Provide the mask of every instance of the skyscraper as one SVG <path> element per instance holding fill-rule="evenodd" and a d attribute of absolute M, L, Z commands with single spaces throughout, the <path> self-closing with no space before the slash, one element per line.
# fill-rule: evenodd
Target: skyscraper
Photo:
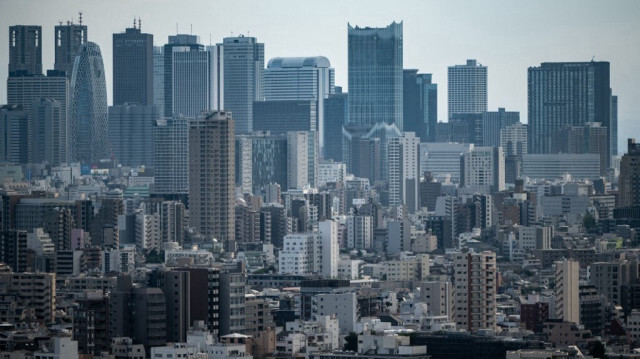
<path fill-rule="evenodd" d="M 263 101 L 264 47 L 264 43 L 258 43 L 256 37 L 241 36 L 224 38 L 222 44 L 216 44 L 223 47 L 224 83 L 224 108 L 233 113 L 236 134 L 250 134 L 253 130 L 253 101 Z"/>
<path fill-rule="evenodd" d="M 611 95 L 611 125 L 610 129 L 611 147 L 611 156 L 617 156 L 618 154 L 618 95 Z"/>
<path fill-rule="evenodd" d="M 153 49 L 153 105 L 158 106 L 162 115 L 164 115 L 165 108 L 164 101 L 164 53 L 163 51 L 164 47 L 160 46 L 154 46 Z"/>
<path fill-rule="evenodd" d="M 320 154 L 324 154 L 324 144 L 325 140 L 324 133 L 325 108 L 324 100 L 334 93 L 334 71 L 326 57 L 318 56 L 314 57 L 304 57 L 274 58 L 270 60 L 264 73 L 264 96 L 266 101 L 279 100 L 308 100 L 315 101 L 317 106 L 316 117 L 316 127 L 319 137 Z"/>
<path fill-rule="evenodd" d="M 455 321 L 458 326 L 472 332 L 482 329 L 496 330 L 497 294 L 497 284 L 498 273 L 496 262 L 496 256 L 494 252 L 485 251 L 481 253 L 461 253 L 456 255 L 454 259 L 454 265 L 456 269 L 454 274 L 455 296 Z"/>
<path fill-rule="evenodd" d="M 42 74 L 42 26 L 22 25 L 9 26 L 9 76 L 30 76 Z"/>
<path fill-rule="evenodd" d="M 63 71 L 68 78 L 71 78 L 76 56 L 80 51 L 82 45 L 86 44 L 88 40 L 87 26 L 82 24 L 81 17 L 80 20 L 80 24 L 74 24 L 68 21 L 66 25 L 61 24 L 55 27 L 55 57 L 54 70 Z"/>
<path fill-rule="evenodd" d="M 40 98 L 33 103 L 31 110 L 31 132 L 32 154 L 30 162 L 35 163 L 40 163 L 45 161 L 50 164 L 56 165 L 66 163 L 67 143 L 66 115 L 60 102 L 54 99 L 48 98 Z"/>
<path fill-rule="evenodd" d="M 103 61 L 99 46 L 91 41 L 82 46 L 74 65 L 71 80 L 71 96 L 69 116 L 70 122 L 70 131 L 69 138 L 71 159 L 75 161 L 90 163 L 95 163 L 110 156 L 110 147 L 108 142 L 107 95 Z"/>
<path fill-rule="evenodd" d="M 611 126 L 611 105 L 610 66 L 609 62 L 595 62 L 571 62 L 543 63 L 538 67 L 529 67 L 528 72 L 528 101 L 529 135 L 529 153 L 554 153 L 553 135 L 565 126 L 583 126 L 587 123 L 598 122 L 609 130 Z M 611 150 L 607 150 L 607 168 Z"/>
<path fill-rule="evenodd" d="M 302 189 L 308 184 L 313 187 L 316 186 L 318 157 L 317 148 L 317 132 L 313 131 L 292 131 L 287 133 L 287 185 L 289 189 Z"/>
<path fill-rule="evenodd" d="M 579 263 L 571 260 L 566 260 L 555 262 L 555 317 L 564 321 L 580 324 L 579 291 Z"/>
<path fill-rule="evenodd" d="M 391 138 L 389 142 L 389 203 L 391 206 L 405 204 L 412 214 L 419 208 L 419 195 L 418 188 L 420 180 L 420 138 L 416 136 L 414 132 L 404 132 L 402 137 Z"/>
<path fill-rule="evenodd" d="M 435 126 L 437 122 L 437 84 L 432 83 L 432 74 L 417 74 L 418 70 L 411 70 L 405 69 L 403 73 L 403 128 L 404 132 L 414 132 L 420 138 L 421 142 L 432 142 L 435 138 Z"/>
<path fill-rule="evenodd" d="M 126 29 L 124 33 L 113 34 L 113 105 L 122 105 L 126 103 L 137 103 L 144 106 L 153 104 L 153 34 L 142 33 L 139 20 L 137 29 L 134 22 L 134 27 Z"/>
<path fill-rule="evenodd" d="M 487 67 L 483 66 L 473 59 L 468 59 L 465 65 L 457 65 L 448 67 L 448 118 L 450 119 L 455 114 L 475 114 L 482 113 L 487 111 Z"/>
<path fill-rule="evenodd" d="M 121 164 L 129 166 L 144 165 L 153 166 L 154 153 L 153 138 L 153 126 L 159 118 L 159 108 L 155 106 L 145 106 L 134 103 L 128 104 L 110 106 L 108 113 L 109 122 L 108 126 L 109 136 L 109 140 L 112 146 L 113 155 Z"/>
<path fill-rule="evenodd" d="M 505 166 L 503 149 L 500 147 L 475 147 L 470 151 L 461 155 L 460 176 L 460 187 L 472 193 L 477 192 L 484 194 L 491 194 L 505 189 Z"/>
<path fill-rule="evenodd" d="M 164 116 L 170 117 L 177 113 L 175 112 L 173 107 L 174 103 L 174 51 L 184 52 L 191 51 L 204 51 L 204 46 L 199 43 L 199 37 L 194 35 L 182 34 L 178 34 L 168 37 L 168 43 L 164 45 L 162 52 L 163 54 L 163 61 L 164 70 L 162 71 L 163 75 L 164 99 Z M 158 71 L 157 66 L 159 62 L 154 65 Z M 186 60 L 186 56 L 181 57 Z"/>
<path fill-rule="evenodd" d="M 622 156 L 620 167 L 618 202 L 619 206 L 635 206 L 640 205 L 640 144 L 637 144 L 635 140 L 630 138 L 628 141 L 628 149 L 626 154 Z"/>
<path fill-rule="evenodd" d="M 173 47 L 172 68 L 172 106 L 173 115 L 182 115 L 188 117 L 197 117 L 202 111 L 206 111 L 211 108 L 210 104 L 211 76 L 210 53 L 207 51 L 191 49 L 187 47 Z"/>
<path fill-rule="evenodd" d="M 167 199 L 180 200 L 186 204 L 189 190 L 188 167 L 189 162 L 188 149 L 189 120 L 183 117 L 174 117 L 172 118 L 163 118 L 158 120 L 153 124 L 154 168 L 154 182 L 151 193 L 161 196 Z"/>
<path fill-rule="evenodd" d="M 348 93 L 342 93 L 342 87 L 336 87 L 335 94 L 331 95 L 325 100 L 324 109 L 325 114 L 324 119 L 324 131 L 325 145 L 324 158 L 328 160 L 330 159 L 339 162 L 347 161 L 343 157 L 343 127 L 348 121 Z"/>
<path fill-rule="evenodd" d="M 197 229 L 204 236 L 216 239 L 223 244 L 227 251 L 235 251 L 235 239 L 234 188 L 235 182 L 234 163 L 235 159 L 234 132 L 234 122 L 230 112 L 216 111 L 204 113 L 197 119 L 191 122 L 189 129 L 189 209 L 191 225 Z"/>
<path fill-rule="evenodd" d="M 352 124 L 372 126 L 377 123 L 395 124 L 401 132 L 403 128 L 403 24 L 394 22 L 385 28 L 357 27 L 354 28 L 348 23 L 348 67 L 349 99 L 349 123 Z"/>
<path fill-rule="evenodd" d="M 482 113 L 481 129 L 482 135 L 482 143 L 480 144 L 476 143 L 476 145 L 489 146 L 499 146 L 500 142 L 500 131 L 507 127 L 518 123 L 520 119 L 519 112 L 515 111 L 507 111 L 503 108 L 498 108 L 498 111 L 489 111 Z"/>
<path fill-rule="evenodd" d="M 0 107 L 0 160 L 13 163 L 28 163 L 29 159 L 30 146 L 31 142 L 29 138 L 28 125 L 29 118 L 26 111 L 19 105 L 4 105 Z"/>
<path fill-rule="evenodd" d="M 254 114 L 253 127 L 253 131 L 268 131 L 274 134 L 285 134 L 290 131 L 312 131 L 316 132 L 317 124 L 317 101 L 311 100 L 279 100 L 277 101 L 258 101 L 253 103 Z"/>

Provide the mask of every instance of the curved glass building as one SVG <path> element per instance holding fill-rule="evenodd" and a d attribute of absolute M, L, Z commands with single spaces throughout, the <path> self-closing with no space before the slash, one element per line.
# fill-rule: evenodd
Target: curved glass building
<path fill-rule="evenodd" d="M 103 62 L 99 46 L 92 42 L 87 42 L 80 50 L 75 59 L 71 81 L 70 122 L 69 128 L 70 132 L 70 152 L 72 161 L 87 163 L 95 163 L 110 156 L 110 150 L 108 142 L 108 129 L 107 94 Z"/>

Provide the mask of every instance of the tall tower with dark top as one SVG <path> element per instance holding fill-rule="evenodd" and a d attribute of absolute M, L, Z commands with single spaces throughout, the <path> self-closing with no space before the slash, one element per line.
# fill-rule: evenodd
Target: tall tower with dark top
<path fill-rule="evenodd" d="M 619 195 L 618 204 L 620 206 L 636 206 L 640 205 L 640 144 L 636 143 L 635 139 L 630 138 L 628 141 L 628 149 L 626 154 L 622 156 L 620 167 L 619 186 L 618 197 Z"/>
<path fill-rule="evenodd" d="M 126 29 L 124 33 L 113 34 L 113 105 L 122 105 L 126 103 L 137 103 L 144 106 L 153 105 L 153 34 L 141 33 L 141 22 L 139 19 L 137 28 L 134 19 L 134 27 Z"/>
<path fill-rule="evenodd" d="M 9 77 L 20 76 L 42 75 L 42 26 L 24 25 L 9 26 Z"/>
<path fill-rule="evenodd" d="M 76 56 L 79 52 L 81 47 L 88 42 L 88 37 L 87 26 L 82 24 L 82 19 L 80 14 L 80 24 L 75 24 L 69 21 L 64 25 L 61 23 L 55 27 L 54 35 L 55 35 L 55 57 L 54 70 L 63 71 L 68 78 L 71 78 L 74 64 Z"/>

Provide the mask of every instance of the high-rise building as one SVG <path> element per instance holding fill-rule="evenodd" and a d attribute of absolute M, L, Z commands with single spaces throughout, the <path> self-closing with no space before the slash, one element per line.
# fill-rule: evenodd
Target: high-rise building
<path fill-rule="evenodd" d="M 308 184 L 314 187 L 316 183 L 318 159 L 317 152 L 317 133 L 314 131 L 307 132 L 303 131 L 293 131 L 287 133 L 287 185 L 289 189 L 302 189 Z"/>
<path fill-rule="evenodd" d="M 373 219 L 371 216 L 359 215 L 354 215 L 346 217 L 347 237 L 346 244 L 348 249 L 363 249 L 367 250 L 372 248 L 373 236 L 374 229 L 373 224 Z"/>
<path fill-rule="evenodd" d="M 165 114 L 164 95 L 164 51 L 163 53 L 164 47 L 162 46 L 153 46 L 153 105 L 157 106 L 160 110 L 163 115 Z"/>
<path fill-rule="evenodd" d="M 74 64 L 71 80 L 71 98 L 69 110 L 70 127 L 69 139 L 71 160 L 89 163 L 95 163 L 102 159 L 109 158 L 111 153 L 108 138 L 108 131 L 107 94 L 103 61 L 99 46 L 92 42 L 87 42 L 80 50 Z"/>
<path fill-rule="evenodd" d="M 505 189 L 505 167 L 503 151 L 501 147 L 475 147 L 470 152 L 462 154 L 460 170 L 460 187 L 465 189 L 470 192 L 477 192 L 485 194 L 491 194 Z"/>
<path fill-rule="evenodd" d="M 255 132 L 251 135 L 247 136 L 244 135 L 236 137 L 236 163 L 235 167 L 236 177 L 236 186 L 242 187 L 244 192 L 250 192 L 256 194 L 263 192 L 271 184 L 277 184 L 283 187 L 287 187 L 287 137 L 284 135 L 272 135 L 268 133 L 259 133 Z"/>
<path fill-rule="evenodd" d="M 500 130 L 500 139 L 499 146 L 503 148 L 505 156 L 519 156 L 521 157 L 527 154 L 528 148 L 527 144 L 528 142 L 528 125 L 518 122 Z"/>
<path fill-rule="evenodd" d="M 394 22 L 388 26 L 381 28 L 362 27 L 348 25 L 348 68 L 349 100 L 349 124 L 372 126 L 377 123 L 395 124 L 399 130 L 403 130 L 403 24 Z"/>
<path fill-rule="evenodd" d="M 318 110 L 317 101 L 313 100 L 275 100 L 273 101 L 261 101 L 253 103 L 253 131 L 268 131 L 275 135 L 285 134 L 290 131 L 312 131 L 316 132 L 317 124 L 317 116 Z"/>
<path fill-rule="evenodd" d="M 211 109 L 211 97 L 210 93 L 211 89 L 211 53 L 201 48 L 195 49 L 191 47 L 180 47 L 174 46 L 172 56 L 172 76 L 171 80 L 172 94 L 171 103 L 172 115 L 181 115 L 187 117 L 197 117 L 203 112 Z"/>
<path fill-rule="evenodd" d="M 561 319 L 566 322 L 570 322 L 580 324 L 579 287 L 579 263 L 571 260 L 565 260 L 563 261 L 555 262 L 555 314 L 556 318 Z"/>
<path fill-rule="evenodd" d="M 23 107 L 19 105 L 4 105 L 0 107 L 0 160 L 18 164 L 28 163 L 31 150 L 31 140 L 29 137 L 29 118 L 27 112 L 23 110 Z"/>
<path fill-rule="evenodd" d="M 432 74 L 418 74 L 418 70 L 405 69 L 403 73 L 403 128 L 404 132 L 415 132 L 422 142 L 432 142 L 435 138 L 435 126 L 437 122 L 437 84 L 432 83 Z"/>
<path fill-rule="evenodd" d="M 505 128 L 513 125 L 519 122 L 520 119 L 519 112 L 515 111 L 507 111 L 503 108 L 499 108 L 498 111 L 490 111 L 482 113 L 482 122 L 481 126 L 482 132 L 482 143 L 480 144 L 476 143 L 476 145 L 489 146 L 500 146 L 500 131 Z"/>
<path fill-rule="evenodd" d="M 164 97 L 163 101 L 164 105 L 163 112 L 165 117 L 170 117 L 177 113 L 173 109 L 174 103 L 174 51 L 179 52 L 203 52 L 205 49 L 203 45 L 199 44 L 199 37 L 194 35 L 182 34 L 169 36 L 168 43 L 163 46 L 162 53 L 163 60 L 159 61 L 160 51 L 156 51 L 154 69 L 155 69 L 154 76 L 160 76 L 160 62 L 162 62 L 163 66 L 162 75 L 163 79 L 162 84 Z M 187 61 L 189 56 L 183 54 L 182 59 Z M 185 63 L 184 70 L 188 70 L 188 64 Z M 198 69 L 202 69 L 202 64 L 199 64 Z M 156 86 L 160 81 L 156 80 Z"/>
<path fill-rule="evenodd" d="M 189 163 L 189 120 L 183 117 L 175 117 L 173 118 L 165 118 L 157 120 L 153 126 L 154 182 L 151 192 L 168 199 L 181 200 L 187 204 L 187 196 L 189 192 L 189 179 L 188 175 Z"/>
<path fill-rule="evenodd" d="M 222 46 L 215 45 L 206 46 L 206 51 L 209 52 L 210 60 L 210 110 L 224 110 L 224 51 Z"/>
<path fill-rule="evenodd" d="M 411 213 L 415 212 L 420 206 L 419 200 L 420 164 L 420 138 L 416 136 L 414 132 L 404 132 L 402 137 L 398 137 L 390 139 L 389 144 L 389 204 L 395 206 L 405 204 Z"/>
<path fill-rule="evenodd" d="M 29 162 L 36 163 L 46 162 L 55 165 L 66 163 L 67 141 L 66 115 L 63 111 L 62 105 L 59 101 L 49 98 L 40 98 L 32 105 L 31 114 L 31 144 L 32 156 Z"/>
<path fill-rule="evenodd" d="M 348 123 L 348 93 L 342 93 L 342 87 L 335 87 L 335 94 L 331 95 L 325 100 L 324 108 L 324 134 L 325 144 L 324 159 L 339 162 L 346 161 L 343 158 L 343 126 Z"/>
<path fill-rule="evenodd" d="M 441 182 L 451 181 L 456 183 L 460 181 L 461 174 L 460 165 L 460 158 L 461 154 L 467 153 L 474 149 L 474 144 L 454 143 L 421 143 L 420 166 L 420 173 L 424 173 L 428 172 L 432 174 L 434 178 Z"/>
<path fill-rule="evenodd" d="M 16 25 L 9 27 L 9 77 L 18 76 L 30 76 L 42 74 L 42 27 L 33 25 Z"/>
<path fill-rule="evenodd" d="M 108 125 L 109 137 L 109 142 L 111 143 L 113 156 L 119 163 L 129 166 L 144 165 L 153 167 L 154 154 L 153 125 L 156 124 L 160 116 L 158 107 L 151 105 L 144 106 L 133 103 L 127 103 L 122 105 L 110 106 L 108 114 L 109 121 Z"/>
<path fill-rule="evenodd" d="M 191 224 L 204 236 L 216 239 L 223 244 L 226 250 L 235 251 L 235 242 L 234 187 L 235 183 L 234 162 L 235 158 L 234 123 L 230 112 L 215 111 L 205 113 L 200 117 L 189 124 L 189 210 Z"/>
<path fill-rule="evenodd" d="M 567 174 L 571 175 L 571 179 L 596 179 L 600 177 L 600 160 L 599 155 L 595 154 L 528 154 L 523 156 L 522 168 L 523 176 L 532 179 L 549 179 L 560 178 Z"/>
<path fill-rule="evenodd" d="M 609 62 L 571 62 L 543 63 L 538 67 L 529 67 L 528 72 L 528 106 L 529 140 L 529 153 L 554 153 L 554 133 L 567 126 L 583 126 L 587 123 L 598 122 L 609 131 L 611 127 L 611 105 L 610 68 Z M 608 149 L 607 154 L 608 159 L 612 151 Z M 611 141 L 607 138 L 609 147 Z"/>
<path fill-rule="evenodd" d="M 454 259 L 454 292 L 455 297 L 454 320 L 459 328 L 464 328 L 471 332 L 483 329 L 496 330 L 496 321 L 497 303 L 496 299 L 498 283 L 498 272 L 496 264 L 496 253 L 486 251 L 479 253 L 461 253 L 456 255 Z"/>
<path fill-rule="evenodd" d="M 55 39 L 55 58 L 54 69 L 58 71 L 63 71 L 67 78 L 71 78 L 76 57 L 79 53 L 82 46 L 88 42 L 88 35 L 87 26 L 82 24 L 81 17 L 80 19 L 80 24 L 73 24 L 72 22 L 68 22 L 64 25 L 62 24 L 55 26 L 54 41 Z"/>
<path fill-rule="evenodd" d="M 317 56 L 315 57 L 306 57 L 274 58 L 269 61 L 264 73 L 264 97 L 265 101 L 284 100 L 308 100 L 316 102 L 316 127 L 311 130 L 318 130 L 320 154 L 324 154 L 325 142 L 325 104 L 324 100 L 334 93 L 334 71 L 326 57 Z M 258 115 L 255 109 L 253 114 Z"/>
<path fill-rule="evenodd" d="M 279 273 L 296 274 L 321 274 L 323 278 L 333 278 L 337 277 L 338 262 L 339 258 L 338 237 L 337 230 L 338 226 L 336 222 L 330 220 L 319 223 L 319 233 L 298 233 L 290 234 L 284 237 L 284 247 L 279 256 Z"/>
<path fill-rule="evenodd" d="M 163 272 L 163 285 L 162 289 L 166 299 L 166 322 L 167 340 L 173 342 L 186 342 L 187 338 L 187 332 L 190 328 L 191 324 L 189 308 L 190 300 L 190 273 L 187 271 L 174 271 L 172 270 Z"/>
<path fill-rule="evenodd" d="M 618 95 L 611 95 L 611 117 L 610 138 L 611 144 L 612 156 L 618 156 Z"/>
<path fill-rule="evenodd" d="M 475 114 L 482 113 L 487 111 L 487 67 L 482 65 L 473 59 L 468 59 L 465 65 L 457 65 L 448 67 L 448 118 L 450 119 L 455 114 Z"/>
<path fill-rule="evenodd" d="M 153 78 L 154 61 L 153 46 L 153 35 L 141 32 L 140 20 L 138 20 L 138 27 L 135 26 L 135 19 L 133 28 L 127 28 L 124 33 L 119 33 L 113 34 L 113 105 L 122 105 L 126 103 L 137 103 L 144 106 L 149 106 L 153 105 Z"/>
<path fill-rule="evenodd" d="M 236 123 L 236 134 L 250 134 L 253 130 L 253 101 L 263 101 L 264 46 L 263 42 L 259 44 L 255 37 L 246 37 L 241 35 L 236 37 L 228 37 L 223 39 L 223 43 L 216 46 L 222 46 L 224 73 L 224 105 L 225 109 L 232 112 Z"/>
<path fill-rule="evenodd" d="M 635 206 L 640 205 L 640 144 L 637 144 L 634 139 L 629 138 L 628 141 L 628 149 L 626 154 L 622 156 L 622 159 L 620 165 L 620 174 L 618 182 L 619 189 L 618 194 L 618 206 Z"/>
<path fill-rule="evenodd" d="M 596 122 L 594 123 L 586 123 L 582 126 L 567 126 L 558 130 L 553 135 L 553 153 L 574 154 L 597 154 L 600 158 L 600 172 L 604 176 L 608 167 L 609 159 L 609 150 L 608 145 L 609 141 L 607 128 L 602 127 L 600 123 Z"/>

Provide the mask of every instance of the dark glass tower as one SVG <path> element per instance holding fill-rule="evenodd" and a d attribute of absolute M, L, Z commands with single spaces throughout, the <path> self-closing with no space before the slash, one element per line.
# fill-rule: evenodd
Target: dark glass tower
<path fill-rule="evenodd" d="M 41 42 L 42 30 L 41 26 L 21 25 L 9 26 L 9 77 L 20 76 L 42 75 L 42 51 Z"/>
<path fill-rule="evenodd" d="M 325 148 L 325 159 L 331 159 L 337 162 L 343 162 L 343 127 L 348 121 L 348 93 L 343 93 L 336 87 L 336 94 L 330 96 L 325 100 L 325 118 L 324 122 Z"/>
<path fill-rule="evenodd" d="M 364 28 L 348 26 L 348 48 L 349 120 L 350 124 L 372 126 L 377 123 L 395 124 L 399 129 L 403 129 L 403 24 L 394 22 L 385 28 Z"/>
<path fill-rule="evenodd" d="M 224 65 L 224 99 L 225 109 L 232 112 L 235 123 L 235 130 L 237 134 L 250 134 L 253 130 L 253 102 L 263 100 L 264 54 L 264 43 L 258 43 L 255 37 L 242 36 L 224 38 L 223 43 L 217 45 L 223 47 Z"/>
<path fill-rule="evenodd" d="M 54 70 L 63 71 L 68 78 L 71 78 L 74 65 L 75 57 L 79 52 L 82 45 L 86 44 L 88 40 L 87 26 L 81 24 L 74 24 L 68 21 L 67 24 L 55 26 L 55 57 Z"/>
<path fill-rule="evenodd" d="M 134 20 L 134 28 L 127 28 L 124 33 L 113 34 L 113 104 L 117 106 L 127 103 L 137 103 L 144 106 L 153 104 L 153 34 L 146 34 L 141 32 L 140 25 L 136 29 Z"/>
<path fill-rule="evenodd" d="M 420 138 L 422 142 L 429 142 L 434 140 L 435 136 L 435 125 L 437 122 L 437 84 L 432 83 L 432 74 L 418 74 L 416 70 L 407 69 L 403 71 L 403 126 L 405 132 L 415 132 Z"/>
<path fill-rule="evenodd" d="M 80 50 L 74 66 L 71 81 L 70 122 L 70 153 L 73 161 L 88 163 L 95 163 L 110 156 L 110 147 L 108 143 L 107 95 L 103 61 L 99 45 L 88 41 Z"/>
<path fill-rule="evenodd" d="M 611 105 L 610 66 L 609 62 L 595 62 L 573 62 L 543 63 L 538 67 L 532 67 L 528 69 L 528 85 L 529 153 L 553 153 L 554 146 L 553 142 L 554 134 L 566 126 L 583 126 L 588 123 L 598 122 L 609 130 L 611 126 Z M 612 150 L 608 149 L 607 163 Z"/>

